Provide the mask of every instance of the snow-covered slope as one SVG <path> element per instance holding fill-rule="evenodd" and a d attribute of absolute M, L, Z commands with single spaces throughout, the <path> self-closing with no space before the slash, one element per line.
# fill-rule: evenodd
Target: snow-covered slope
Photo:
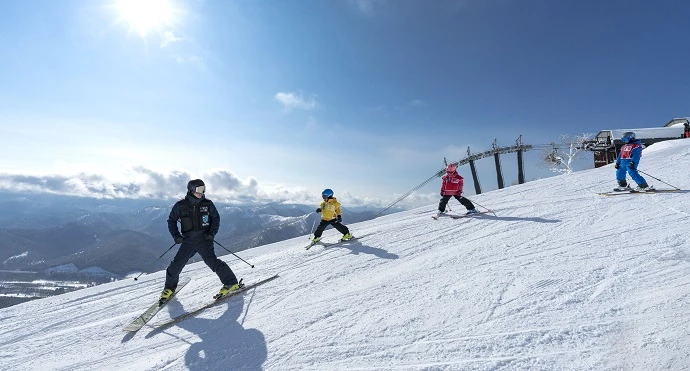
<path fill-rule="evenodd" d="M 112 283 L 0 310 L 0 365 L 3 370 L 529 370 L 681 370 L 690 365 L 690 217 L 690 192 L 602 197 L 594 193 L 615 187 L 613 166 L 531 182 L 469 198 L 496 211 L 496 216 L 486 214 L 472 218 L 431 220 L 434 205 L 348 226 L 360 240 L 328 248 L 317 246 L 306 252 L 307 236 L 241 252 L 241 256 L 255 266 L 254 270 L 231 255 L 224 257 L 239 276 L 250 282 L 279 272 L 280 278 L 172 326 L 160 328 L 149 326 L 133 335 L 122 332 L 122 328 L 156 299 L 162 287 L 164 271 L 144 276 L 137 282 L 131 280 Z M 658 143 L 645 150 L 640 169 L 681 188 L 690 189 L 690 139 Z M 194 279 L 152 322 L 153 326 L 210 300 L 220 285 L 216 276 L 201 262 L 187 266 L 183 273 Z M 658 188 L 668 188 L 665 184 L 647 176 L 647 180 Z M 333 229 L 326 232 L 325 241 L 338 239 Z M 463 209 L 456 201 L 451 201 L 453 210 Z"/>

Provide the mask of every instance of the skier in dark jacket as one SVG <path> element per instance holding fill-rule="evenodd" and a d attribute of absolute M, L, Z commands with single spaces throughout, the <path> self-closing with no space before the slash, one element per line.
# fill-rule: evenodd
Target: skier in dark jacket
<path fill-rule="evenodd" d="M 199 179 L 188 181 L 187 187 L 188 191 L 184 199 L 180 200 L 173 206 L 168 219 L 168 229 L 175 242 L 181 245 L 176 255 L 167 268 L 165 286 L 160 298 L 161 303 L 168 300 L 176 288 L 179 280 L 179 275 L 188 261 L 197 252 L 211 270 L 216 273 L 223 284 L 219 294 L 223 296 L 230 292 L 240 288 L 236 276 L 226 263 L 217 257 L 214 250 L 214 237 L 218 232 L 220 224 L 220 216 L 213 202 L 205 197 L 205 183 Z M 180 222 L 181 232 L 178 228 L 178 221 Z"/>
<path fill-rule="evenodd" d="M 625 132 L 621 139 L 624 144 L 621 148 L 614 166 L 616 170 L 616 178 L 620 187 L 613 188 L 616 191 L 627 191 L 631 190 L 626 180 L 626 170 L 632 179 L 638 186 L 635 190 L 642 191 L 646 191 L 649 187 L 646 181 L 639 173 L 637 169 L 640 161 L 643 147 L 640 140 L 636 139 L 635 132 Z"/>

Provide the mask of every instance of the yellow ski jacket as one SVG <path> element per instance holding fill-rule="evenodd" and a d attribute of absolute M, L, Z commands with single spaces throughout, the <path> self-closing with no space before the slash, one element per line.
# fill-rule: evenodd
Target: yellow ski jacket
<path fill-rule="evenodd" d="M 340 210 L 341 205 L 334 196 L 327 200 L 320 203 L 319 207 L 321 210 L 321 220 L 331 220 L 335 219 L 339 215 L 341 215 L 341 208 Z"/>

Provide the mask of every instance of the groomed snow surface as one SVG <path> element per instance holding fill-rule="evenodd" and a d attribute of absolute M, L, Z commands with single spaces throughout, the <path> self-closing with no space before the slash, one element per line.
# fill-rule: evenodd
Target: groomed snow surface
<path fill-rule="evenodd" d="M 240 252 L 240 256 L 256 266 L 254 270 L 230 254 L 222 257 L 247 284 L 277 273 L 281 277 L 172 326 L 155 327 L 174 316 L 208 302 L 221 285 L 217 277 L 202 262 L 188 265 L 182 274 L 193 277 L 191 283 L 136 335 L 123 332 L 122 328 L 154 302 L 163 288 L 164 271 L 146 275 L 136 282 L 130 279 L 0 309 L 0 370 L 666 370 L 684 370 L 690 366 L 690 192 L 603 197 L 595 194 L 615 187 L 613 165 L 531 182 L 468 198 L 497 212 L 469 218 L 432 220 L 436 204 L 348 226 L 359 240 L 331 247 L 316 246 L 306 251 L 307 236 Z M 690 190 L 690 139 L 654 144 L 644 151 L 640 169 L 662 181 Z M 338 240 L 339 234 L 331 228 L 323 235 L 326 242 Z M 671 187 L 645 175 L 649 183 L 659 188 Z M 461 212 L 463 208 L 452 199 L 452 211 Z"/>

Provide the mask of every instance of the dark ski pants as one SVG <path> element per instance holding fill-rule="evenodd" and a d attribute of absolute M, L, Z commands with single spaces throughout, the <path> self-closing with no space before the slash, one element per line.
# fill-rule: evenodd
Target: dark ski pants
<path fill-rule="evenodd" d="M 166 277 L 165 288 L 169 288 L 174 290 L 177 286 L 179 280 L 179 276 L 184 267 L 192 256 L 197 253 L 201 256 L 203 260 L 210 269 L 217 274 L 221 282 L 225 285 L 233 285 L 238 283 L 236 276 L 226 263 L 217 257 L 215 253 L 212 241 L 200 240 L 202 241 L 184 241 L 181 245 L 176 255 L 169 265 L 166 271 Z"/>
<path fill-rule="evenodd" d="M 349 230 L 346 226 L 339 222 L 338 223 L 336 218 L 331 220 L 321 220 L 321 221 L 315 231 L 314 234 L 315 237 L 321 237 L 321 236 L 323 232 L 329 224 L 333 226 L 333 227 L 344 235 L 350 232 L 349 231 Z"/>
<path fill-rule="evenodd" d="M 445 209 L 448 202 L 451 198 L 451 197 L 455 197 L 467 210 L 471 210 L 475 208 L 471 201 L 464 197 L 459 195 L 452 196 L 450 195 L 446 195 L 441 197 L 441 199 L 439 203 L 438 210 L 441 212 L 445 212 Z"/>

